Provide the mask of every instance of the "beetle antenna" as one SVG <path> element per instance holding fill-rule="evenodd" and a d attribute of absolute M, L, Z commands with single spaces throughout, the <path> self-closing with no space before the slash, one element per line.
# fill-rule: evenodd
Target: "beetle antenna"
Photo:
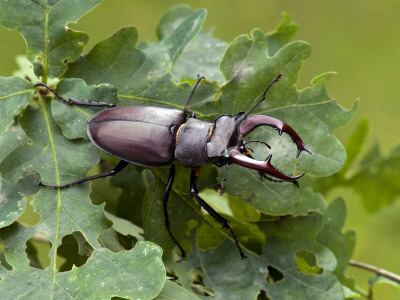
<path fill-rule="evenodd" d="M 261 98 L 250 110 L 246 115 L 246 117 L 251 114 L 251 113 L 265 98 L 267 92 L 271 86 L 280 80 L 283 75 L 281 72 L 267 87 L 264 92 Z"/>
<path fill-rule="evenodd" d="M 191 117 L 195 117 L 193 110 L 187 108 L 188 105 L 193 96 L 195 91 L 197 88 L 199 84 L 202 79 L 205 79 L 205 77 L 198 75 L 197 74 L 197 79 L 195 84 L 188 99 L 187 99 L 184 107 L 184 111 L 191 114 Z"/>

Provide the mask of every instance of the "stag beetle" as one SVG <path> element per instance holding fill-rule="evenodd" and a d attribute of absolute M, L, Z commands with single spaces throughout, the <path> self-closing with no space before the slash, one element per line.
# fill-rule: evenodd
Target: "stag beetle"
<path fill-rule="evenodd" d="M 45 87 L 59 99 L 68 105 L 105 106 L 109 108 L 97 113 L 88 120 L 87 127 L 87 133 L 91 142 L 103 151 L 122 160 L 110 171 L 84 178 L 62 185 L 54 185 L 46 184 L 39 180 L 39 185 L 62 188 L 94 179 L 115 175 L 123 169 L 130 163 L 150 168 L 170 166 L 169 177 L 163 197 L 163 204 L 166 227 L 170 237 L 179 248 L 181 252 L 181 259 L 185 258 L 185 252 L 171 232 L 167 210 L 167 203 L 175 175 L 174 160 L 179 161 L 184 167 L 191 168 L 190 185 L 190 195 L 224 228 L 229 230 L 242 258 L 246 258 L 233 231 L 225 218 L 220 215 L 199 196 L 196 185 L 199 175 L 199 167 L 206 164 L 211 163 L 219 167 L 233 163 L 259 171 L 260 175 L 274 181 L 287 181 L 297 183 L 297 179 L 304 175 L 304 173 L 296 176 L 286 175 L 271 165 L 271 155 L 264 161 L 254 160 L 249 152 L 244 139 L 250 132 L 259 126 L 267 125 L 277 129 L 280 135 L 284 132 L 290 135 L 293 141 L 297 146 L 297 158 L 302 151 L 311 152 L 298 135 L 290 126 L 277 119 L 263 115 L 250 115 L 254 108 L 263 101 L 269 88 L 282 77 L 281 73 L 265 90 L 260 100 L 250 109 L 249 113 L 240 112 L 236 115 L 219 115 L 213 123 L 198 120 L 188 105 L 196 89 L 203 77 L 198 77 L 189 97 L 186 101 L 183 111 L 151 106 L 132 106 L 114 107 L 114 105 L 102 102 L 94 102 L 82 101 L 70 98 L 65 100 L 51 88 L 42 82 L 35 85 Z M 221 183 L 221 192 L 225 191 L 223 186 L 226 176 Z M 257 140 L 247 142 L 260 142 L 269 147 L 267 143 Z M 273 176 L 279 180 L 270 178 L 266 175 Z"/>

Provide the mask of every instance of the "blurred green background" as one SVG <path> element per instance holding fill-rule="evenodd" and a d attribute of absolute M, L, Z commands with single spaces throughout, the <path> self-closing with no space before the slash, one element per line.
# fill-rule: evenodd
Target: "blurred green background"
<path fill-rule="evenodd" d="M 256 27 L 269 31 L 274 29 L 281 18 L 281 12 L 288 12 L 300 26 L 297 38 L 309 42 L 314 50 L 311 58 L 303 65 L 298 85 L 299 89 L 305 88 L 314 76 L 329 71 L 335 71 L 339 75 L 332 77 L 328 85 L 329 94 L 348 110 L 356 98 L 361 98 L 361 104 L 354 120 L 346 127 L 337 131 L 338 136 L 344 143 L 358 121 L 366 117 L 370 118 L 371 130 L 368 144 L 378 141 L 384 153 L 388 152 L 392 147 L 399 144 L 400 113 L 400 103 L 398 99 L 400 92 L 400 19 L 398 15 L 400 8 L 400 1 L 396 0 L 373 1 L 359 0 L 320 1 L 314 0 L 301 1 L 289 0 L 271 1 L 205 0 L 193 0 L 186 2 L 194 8 L 205 7 L 208 11 L 205 28 L 214 29 L 214 36 L 229 42 L 240 34 L 246 34 Z M 345 229 L 353 229 L 357 232 L 358 238 L 354 259 L 372 264 L 400 274 L 400 235 L 398 231 L 400 224 L 400 200 L 372 214 L 367 214 L 360 203 L 358 195 L 344 188 L 338 188 L 328 195 L 328 201 L 340 195 L 344 196 L 348 207 L 348 216 Z M 96 43 L 111 35 L 124 25 L 133 25 L 138 28 L 140 40 L 156 41 L 155 29 L 158 22 L 165 11 L 172 6 L 183 2 L 170 0 L 105 0 L 101 5 L 85 16 L 76 24 L 70 24 L 71 28 L 87 32 L 90 38 L 86 51 Z M 0 27 L 0 76 L 10 76 L 17 67 L 15 60 L 15 54 L 25 54 L 25 43 L 17 31 L 10 31 Z M 377 299 L 400 299 L 400 292 L 389 286 L 379 286 L 376 292 Z M 367 288 L 367 280 L 372 273 L 349 268 L 349 275 L 356 277 L 363 288 Z M 192 70 L 195 77 L 197 70 Z"/>

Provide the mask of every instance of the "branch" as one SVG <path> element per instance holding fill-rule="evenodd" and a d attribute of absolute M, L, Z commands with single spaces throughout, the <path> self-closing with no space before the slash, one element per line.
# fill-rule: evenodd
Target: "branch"
<path fill-rule="evenodd" d="M 384 269 L 379 268 L 375 266 L 360 262 L 354 261 L 355 260 L 350 260 L 349 263 L 349 265 L 360 268 L 368 270 L 373 272 L 377 274 L 378 275 L 388 278 L 400 284 L 400 276 L 394 273 L 388 271 Z"/>

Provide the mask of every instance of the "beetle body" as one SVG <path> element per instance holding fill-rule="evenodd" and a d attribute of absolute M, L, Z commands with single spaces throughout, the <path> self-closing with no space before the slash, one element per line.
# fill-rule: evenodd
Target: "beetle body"
<path fill-rule="evenodd" d="M 174 153 L 175 147 L 175 137 L 179 127 L 186 121 L 186 113 L 178 110 L 155 107 L 139 106 L 126 106 L 122 107 L 114 107 L 101 111 L 96 114 L 88 121 L 87 128 L 87 132 L 90 139 L 95 145 L 105 152 L 131 163 L 147 167 L 161 167 L 170 165 L 175 159 Z"/>
<path fill-rule="evenodd" d="M 257 127 L 266 125 L 277 129 L 280 135 L 284 132 L 290 135 L 298 150 L 297 158 L 302 151 L 311 152 L 294 130 L 288 125 L 277 119 L 263 115 L 251 115 L 240 112 L 236 115 L 219 115 L 213 123 L 197 120 L 194 113 L 187 106 L 197 86 L 202 78 L 199 77 L 182 111 L 180 110 L 149 106 L 128 106 L 118 107 L 102 102 L 89 102 L 72 99 L 64 99 L 48 86 L 40 82 L 36 86 L 44 86 L 49 90 L 59 99 L 68 104 L 92 106 L 108 106 L 109 108 L 97 113 L 87 123 L 87 133 L 92 143 L 105 152 L 122 160 L 110 171 L 89 177 L 79 179 L 67 184 L 59 185 L 50 185 L 39 181 L 40 185 L 61 188 L 98 178 L 115 175 L 130 163 L 152 168 L 170 166 L 170 174 L 163 197 L 165 224 L 171 238 L 181 251 L 183 259 L 185 252 L 170 230 L 167 209 L 167 202 L 175 175 L 174 160 L 178 161 L 185 167 L 192 169 L 190 179 L 190 193 L 197 202 L 224 228 L 229 230 L 239 251 L 242 258 L 246 257 L 226 219 L 220 215 L 199 196 L 196 184 L 199 176 L 198 168 L 203 165 L 211 163 L 219 167 L 234 163 L 252 169 L 257 170 L 262 177 L 275 181 L 266 175 L 272 176 L 282 181 L 295 182 L 302 174 L 296 176 L 286 175 L 271 165 L 271 155 L 265 160 L 254 160 L 246 147 L 246 143 L 253 142 L 260 142 L 269 147 L 267 143 L 257 140 L 245 142 L 244 138 Z M 250 111 L 251 112 L 259 103 L 265 99 L 265 95 L 271 85 L 280 79 L 280 74 L 266 89 L 261 99 Z M 223 186 L 224 178 L 221 184 L 221 191 L 225 190 Z M 192 114 L 187 120 L 188 113 Z"/>
<path fill-rule="evenodd" d="M 186 113 L 178 110 L 157 107 L 137 106 L 127 106 L 125 107 L 114 107 L 98 112 L 87 123 L 87 134 L 92 143 L 105 152 L 131 163 L 147 167 L 162 167 L 170 165 L 175 160 L 181 162 L 184 167 L 195 168 L 210 163 L 220 166 L 227 164 L 229 156 L 229 148 L 238 144 L 239 136 L 238 124 L 244 117 L 243 113 L 234 116 L 222 115 L 217 118 L 215 124 L 191 118 L 186 121 Z"/>

